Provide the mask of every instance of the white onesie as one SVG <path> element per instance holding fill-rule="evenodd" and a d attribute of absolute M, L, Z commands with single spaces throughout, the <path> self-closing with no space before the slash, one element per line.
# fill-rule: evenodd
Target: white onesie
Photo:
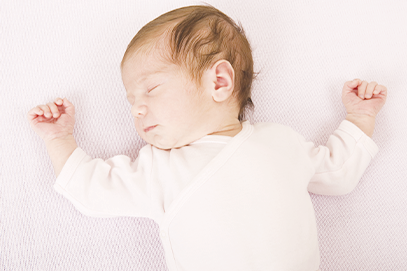
<path fill-rule="evenodd" d="M 141 148 L 135 161 L 124 155 L 118 155 L 108 159 L 93 159 L 78 147 L 70 156 L 57 179 L 54 188 L 73 203 L 77 210 L 85 215 L 95 217 L 112 217 L 123 216 L 152 218 L 159 226 L 168 269 L 172 271 L 240 271 L 256 270 L 261 271 L 279 270 L 286 271 L 314 271 L 319 268 L 320 258 L 314 209 L 308 192 L 325 195 L 343 195 L 351 192 L 378 151 L 378 145 L 353 123 L 344 120 L 329 138 L 326 146 L 315 146 L 291 128 L 277 123 L 258 123 L 251 125 L 248 120 L 242 123 L 243 129 L 234 137 L 212 135 L 206 136 L 180 149 L 160 150 L 148 144 Z"/>

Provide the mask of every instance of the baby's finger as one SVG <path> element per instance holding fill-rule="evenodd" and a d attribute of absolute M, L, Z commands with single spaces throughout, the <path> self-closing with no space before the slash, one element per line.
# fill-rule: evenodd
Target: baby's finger
<path fill-rule="evenodd" d="M 55 102 L 58 106 L 61 106 L 63 103 L 63 99 L 59 98 L 57 98 L 56 97 Z"/>
<path fill-rule="evenodd" d="M 52 117 L 57 118 L 59 115 L 59 111 L 56 104 L 53 102 L 51 102 L 47 104 L 49 107 L 51 111 L 51 114 L 53 114 Z"/>
<path fill-rule="evenodd" d="M 48 105 L 41 105 L 37 106 L 43 111 L 43 116 L 47 118 L 53 117 L 52 116 L 52 114 L 50 108 L 49 109 Z"/>
<path fill-rule="evenodd" d="M 376 95 L 380 93 L 385 94 L 386 90 L 387 90 L 386 87 L 385 87 L 382 85 L 378 85 L 375 87 L 375 91 L 374 89 L 373 94 L 377 94 Z"/>
<path fill-rule="evenodd" d="M 361 80 L 359 79 L 354 79 L 354 80 L 347 82 L 347 87 L 351 90 L 355 89 L 361 82 Z"/>
<path fill-rule="evenodd" d="M 358 86 L 358 96 L 362 99 L 364 99 L 365 94 L 367 85 L 368 85 L 367 81 L 362 81 L 361 85 Z"/>
<path fill-rule="evenodd" d="M 365 98 L 370 99 L 372 96 L 373 91 L 378 84 L 378 83 L 373 81 L 368 84 L 364 97 L 365 95 Z"/>
<path fill-rule="evenodd" d="M 37 106 L 35 107 L 30 110 L 29 111 L 27 116 L 28 120 L 31 120 L 43 114 L 43 111 Z"/>

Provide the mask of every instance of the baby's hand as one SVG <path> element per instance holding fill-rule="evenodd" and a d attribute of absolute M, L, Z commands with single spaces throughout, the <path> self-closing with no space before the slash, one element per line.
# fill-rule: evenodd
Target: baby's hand
<path fill-rule="evenodd" d="M 346 109 L 348 114 L 361 115 L 365 115 L 375 117 L 381 109 L 385 103 L 387 96 L 387 88 L 375 82 L 368 83 L 367 81 L 362 81 L 359 79 L 354 79 L 353 81 L 349 81 L 345 83 L 342 92 L 342 101 Z"/>
<path fill-rule="evenodd" d="M 75 110 L 74 105 L 69 102 L 66 98 L 62 99 L 58 98 L 54 101 L 56 102 L 51 102 L 45 105 L 39 105 L 31 109 L 28 113 L 27 117 L 31 127 L 45 142 L 58 138 L 65 138 L 69 135 L 73 134 L 74 125 L 75 121 L 74 114 L 75 116 Z"/>

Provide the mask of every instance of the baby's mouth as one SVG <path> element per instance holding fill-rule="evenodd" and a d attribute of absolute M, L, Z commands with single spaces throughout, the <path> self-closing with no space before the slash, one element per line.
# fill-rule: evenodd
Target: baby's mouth
<path fill-rule="evenodd" d="M 144 128 L 144 132 L 146 132 L 150 131 L 156 127 L 157 125 L 153 126 L 151 126 L 146 128 L 145 130 Z"/>

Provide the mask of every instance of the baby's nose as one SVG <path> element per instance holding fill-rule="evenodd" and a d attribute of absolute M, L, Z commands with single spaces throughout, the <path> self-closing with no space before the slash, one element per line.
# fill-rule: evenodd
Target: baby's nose
<path fill-rule="evenodd" d="M 145 105 L 139 105 L 141 106 L 134 105 L 136 106 L 133 106 L 132 110 L 132 114 L 137 117 L 139 118 L 144 116 L 145 115 L 147 110 Z"/>

